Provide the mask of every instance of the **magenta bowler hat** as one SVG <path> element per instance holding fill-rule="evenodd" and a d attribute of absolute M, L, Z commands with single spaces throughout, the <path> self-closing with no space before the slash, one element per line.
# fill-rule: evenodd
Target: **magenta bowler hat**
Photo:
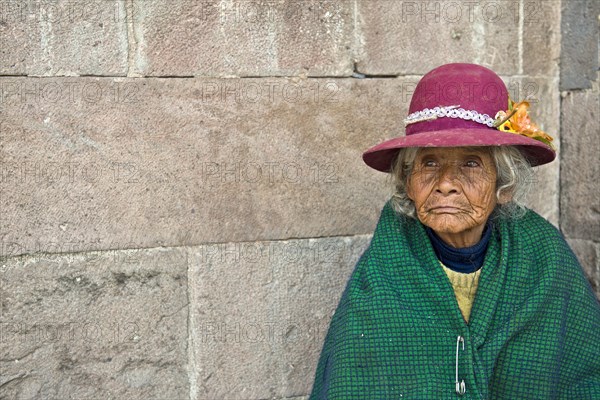
<path fill-rule="evenodd" d="M 555 151 L 543 142 L 521 135 L 496 129 L 492 124 L 498 111 L 506 111 L 508 107 L 508 91 L 505 84 L 498 75 L 489 69 L 475 64 L 455 63 L 443 65 L 427 73 L 419 82 L 412 97 L 406 124 L 406 136 L 388 140 L 367 150 L 363 155 L 364 162 L 370 167 L 383 172 L 389 172 L 394 159 L 401 148 L 418 147 L 460 147 L 483 146 L 516 146 L 530 162 L 533 167 L 551 162 L 556 156 Z"/>

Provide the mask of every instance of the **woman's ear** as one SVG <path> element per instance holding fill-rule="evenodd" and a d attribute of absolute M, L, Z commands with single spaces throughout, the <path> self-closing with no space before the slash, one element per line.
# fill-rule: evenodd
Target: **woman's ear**
<path fill-rule="evenodd" d="M 513 196 L 513 195 L 512 191 L 507 191 L 505 190 L 500 193 L 497 200 L 498 204 L 502 205 L 508 203 L 512 200 Z"/>
<path fill-rule="evenodd" d="M 410 176 L 409 175 L 406 179 L 406 193 L 408 198 L 414 202 L 413 192 L 412 187 L 412 181 Z"/>

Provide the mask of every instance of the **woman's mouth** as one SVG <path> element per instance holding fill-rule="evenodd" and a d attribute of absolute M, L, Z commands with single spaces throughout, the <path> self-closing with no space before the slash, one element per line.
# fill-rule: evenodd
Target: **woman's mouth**
<path fill-rule="evenodd" d="M 456 213 L 461 212 L 461 208 L 454 206 L 449 206 L 446 205 L 442 206 L 437 206 L 430 208 L 430 212 L 441 213 Z"/>

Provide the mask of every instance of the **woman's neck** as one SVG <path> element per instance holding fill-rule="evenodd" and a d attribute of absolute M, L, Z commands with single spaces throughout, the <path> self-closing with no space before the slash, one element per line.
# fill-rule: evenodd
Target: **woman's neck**
<path fill-rule="evenodd" d="M 483 264 L 485 255 L 492 231 L 492 223 L 486 223 L 479 241 L 471 246 L 458 248 L 450 245 L 447 243 L 429 227 L 425 228 L 429 237 L 437 257 L 443 264 L 454 271 L 466 273 L 473 272 L 479 269 Z"/>

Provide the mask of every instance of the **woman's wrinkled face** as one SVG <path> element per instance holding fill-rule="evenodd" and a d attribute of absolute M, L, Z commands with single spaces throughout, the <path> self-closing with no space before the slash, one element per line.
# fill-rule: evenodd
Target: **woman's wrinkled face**
<path fill-rule="evenodd" d="M 472 148 L 459 147 L 455 148 L 423 148 L 418 151 L 414 163 L 412 172 L 408 179 L 407 192 L 410 199 L 414 202 L 418 218 L 422 223 L 435 231 L 442 240 L 456 248 L 472 246 L 480 240 L 486 222 L 497 203 L 495 191 L 496 187 L 496 169 L 489 150 L 482 148 Z"/>

